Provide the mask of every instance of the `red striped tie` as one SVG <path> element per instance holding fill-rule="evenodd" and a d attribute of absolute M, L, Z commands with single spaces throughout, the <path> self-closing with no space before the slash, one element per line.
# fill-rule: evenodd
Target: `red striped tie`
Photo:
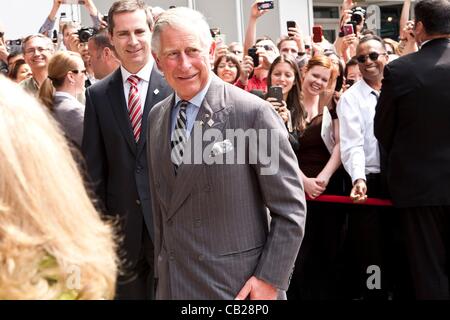
<path fill-rule="evenodd" d="M 136 142 L 138 143 L 141 131 L 142 114 L 142 110 L 141 103 L 137 86 L 140 80 L 139 76 L 131 75 L 127 80 L 130 84 L 130 89 L 128 99 L 128 112 L 130 119 L 134 137 Z"/>

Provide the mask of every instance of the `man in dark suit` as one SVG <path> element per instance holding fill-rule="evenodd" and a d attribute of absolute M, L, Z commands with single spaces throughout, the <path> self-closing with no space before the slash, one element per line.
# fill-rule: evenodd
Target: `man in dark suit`
<path fill-rule="evenodd" d="M 98 199 L 108 215 L 119 216 L 120 228 L 119 236 L 123 238 L 121 249 L 124 265 L 124 275 L 118 279 L 117 299 L 140 299 L 153 298 L 153 229 L 146 152 L 146 136 L 147 124 L 145 120 L 152 106 L 167 96 L 171 91 L 157 69 L 151 56 L 150 48 L 152 21 L 150 12 L 144 2 L 139 0 L 123 0 L 114 3 L 109 12 L 109 34 L 116 53 L 121 62 L 122 66 L 110 75 L 87 89 L 86 96 L 86 106 L 82 150 L 87 166 L 89 175 Z"/>
<path fill-rule="evenodd" d="M 156 61 L 175 92 L 155 106 L 149 116 L 148 142 L 147 146 L 155 231 L 155 267 L 158 278 L 156 298 L 161 299 L 268 299 L 285 298 L 285 292 L 303 236 L 306 211 L 304 193 L 296 158 L 288 140 L 288 134 L 280 118 L 269 103 L 223 81 L 212 73 L 210 65 L 215 49 L 205 18 L 198 12 L 184 7 L 178 7 L 167 11 L 158 18 L 152 40 L 152 51 Z M 270 159 L 263 160 L 262 155 L 270 149 Z M 195 159 L 189 161 L 190 155 Z"/>
<path fill-rule="evenodd" d="M 400 58 L 387 65 L 384 71 L 384 78 L 375 118 L 375 134 L 378 140 L 387 153 L 387 180 L 390 193 L 395 206 L 399 209 L 399 229 L 407 257 L 408 270 L 402 270 L 409 273 L 412 292 L 416 299 L 450 299 L 449 275 L 450 239 L 450 99 L 450 0 L 421 0 L 415 6 L 415 22 L 414 35 L 421 49 L 417 52 Z"/>

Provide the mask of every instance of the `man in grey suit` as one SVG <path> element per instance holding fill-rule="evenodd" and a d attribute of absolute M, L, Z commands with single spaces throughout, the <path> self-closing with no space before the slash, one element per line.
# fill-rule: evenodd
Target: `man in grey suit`
<path fill-rule="evenodd" d="M 199 12 L 180 7 L 166 11 L 157 19 L 152 40 L 152 52 L 159 67 L 175 93 L 157 104 L 151 111 L 148 119 L 147 150 L 149 165 L 149 176 L 155 232 L 155 272 L 158 279 L 156 299 L 268 299 L 285 298 L 285 292 L 303 236 L 306 210 L 303 187 L 296 158 L 289 144 L 287 133 L 278 115 L 267 102 L 221 80 L 211 72 L 210 62 L 214 55 L 215 45 L 211 37 L 208 24 Z M 267 148 L 271 150 L 270 159 L 263 157 Z"/>

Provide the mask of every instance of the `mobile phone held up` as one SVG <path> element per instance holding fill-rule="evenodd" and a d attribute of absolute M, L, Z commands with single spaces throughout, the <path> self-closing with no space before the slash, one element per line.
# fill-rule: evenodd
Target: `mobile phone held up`
<path fill-rule="evenodd" d="M 353 34 L 354 33 L 354 29 L 352 24 L 346 24 L 342 26 L 343 30 L 344 36 L 346 36 L 350 34 Z"/>
<path fill-rule="evenodd" d="M 260 1 L 262 2 L 258 2 L 257 5 L 258 10 L 265 10 L 274 9 L 274 1 Z"/>
<path fill-rule="evenodd" d="M 267 97 L 271 97 L 277 99 L 277 101 L 281 103 L 283 99 L 282 87 L 280 86 L 270 86 L 268 89 Z"/>
<path fill-rule="evenodd" d="M 252 57 L 253 61 L 253 66 L 255 69 L 258 65 L 259 67 L 259 55 L 257 53 L 257 49 L 254 47 L 248 49 L 248 56 Z"/>
<path fill-rule="evenodd" d="M 288 35 L 290 32 L 289 28 L 295 28 L 296 26 L 296 22 L 294 21 L 288 21 L 286 22 Z"/>
<path fill-rule="evenodd" d="M 322 26 L 318 25 L 313 27 L 313 42 L 318 43 L 322 42 L 323 35 L 323 31 Z"/>

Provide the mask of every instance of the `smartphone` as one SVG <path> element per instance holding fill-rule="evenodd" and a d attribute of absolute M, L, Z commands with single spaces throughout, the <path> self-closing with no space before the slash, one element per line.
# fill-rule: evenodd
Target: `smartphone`
<path fill-rule="evenodd" d="M 215 37 L 221 33 L 219 28 L 215 27 L 216 28 L 210 28 L 210 32 L 213 39 L 215 39 Z"/>
<path fill-rule="evenodd" d="M 280 86 L 271 86 L 268 88 L 268 92 L 267 97 L 269 97 L 276 98 L 278 102 L 280 102 L 281 103 L 283 99 L 282 87 Z"/>
<path fill-rule="evenodd" d="M 295 28 L 296 26 L 296 22 L 294 21 L 288 21 L 286 22 L 287 28 L 288 35 L 290 31 L 289 28 Z"/>
<path fill-rule="evenodd" d="M 347 24 L 343 25 L 343 30 L 344 36 L 346 36 L 350 34 L 353 34 L 354 33 L 354 29 L 352 24 Z"/>
<path fill-rule="evenodd" d="M 64 4 L 78 4 L 83 5 L 85 4 L 85 0 L 61 0 L 61 3 Z"/>
<path fill-rule="evenodd" d="M 322 42 L 323 35 L 323 31 L 322 26 L 314 26 L 313 29 L 313 42 L 318 43 Z"/>
<path fill-rule="evenodd" d="M 274 1 L 261 1 L 263 2 L 258 2 L 257 5 L 258 10 L 263 10 L 274 9 Z"/>
<path fill-rule="evenodd" d="M 257 53 L 257 49 L 253 47 L 248 49 L 248 56 L 252 57 L 253 61 L 254 68 L 257 68 L 255 67 L 259 66 L 259 55 Z"/>

